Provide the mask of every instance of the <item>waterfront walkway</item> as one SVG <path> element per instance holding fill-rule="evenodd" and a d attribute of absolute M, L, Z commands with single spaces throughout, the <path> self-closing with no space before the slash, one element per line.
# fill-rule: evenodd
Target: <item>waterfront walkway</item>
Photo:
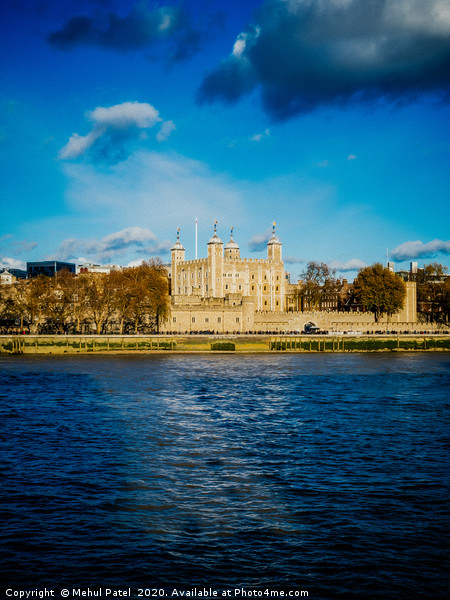
<path fill-rule="evenodd" d="M 27 335 L 0 335 L 0 354 L 51 354 L 126 353 L 209 352 L 357 352 L 384 351 L 450 351 L 450 335 L 434 333 L 424 334 L 414 334 L 362 334 L 358 335 L 344 334 L 312 335 L 249 335 L 245 334 L 213 335 Z"/>

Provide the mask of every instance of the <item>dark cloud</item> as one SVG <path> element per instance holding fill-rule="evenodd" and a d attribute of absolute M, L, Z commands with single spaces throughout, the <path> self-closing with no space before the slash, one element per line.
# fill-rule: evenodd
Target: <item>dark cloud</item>
<path fill-rule="evenodd" d="M 81 45 L 97 46 L 124 52 L 150 46 L 162 42 L 169 42 L 171 47 L 168 55 L 171 61 L 180 61 L 189 58 L 201 49 L 206 37 L 206 32 L 194 26 L 190 17 L 180 6 L 156 6 L 149 7 L 146 2 L 137 2 L 125 16 L 121 16 L 116 12 L 96 11 L 94 15 L 73 16 L 67 20 L 62 29 L 52 32 L 48 37 L 49 42 L 60 49 L 64 50 Z"/>
<path fill-rule="evenodd" d="M 310 112 L 320 106 L 334 104 L 345 104 L 353 101 L 370 102 L 383 98 L 392 101 L 408 101 L 424 93 L 435 92 L 448 94 L 450 79 L 450 8 L 447 0 L 316 0 L 267 0 L 259 11 L 255 22 L 239 35 L 232 52 L 215 70 L 205 77 L 197 98 L 201 102 L 221 101 L 232 102 L 259 87 L 264 108 L 274 119 L 283 120 L 297 114 Z"/>

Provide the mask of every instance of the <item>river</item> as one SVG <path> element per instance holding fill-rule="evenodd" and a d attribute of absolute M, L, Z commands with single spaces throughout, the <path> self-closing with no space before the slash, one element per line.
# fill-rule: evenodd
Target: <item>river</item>
<path fill-rule="evenodd" d="M 449 407 L 450 355 L 443 353 L 361 354 L 217 355 L 75 356 L 0 356 L 1 518 L 2 557 L 0 574 L 9 597 L 18 597 L 18 590 L 53 591 L 56 598 L 67 588 L 72 596 L 131 590 L 132 598 L 157 594 L 175 598 L 205 587 L 221 596 L 226 589 L 242 597 L 281 590 L 315 599 L 379 599 L 444 598 L 448 590 L 449 470 Z"/>

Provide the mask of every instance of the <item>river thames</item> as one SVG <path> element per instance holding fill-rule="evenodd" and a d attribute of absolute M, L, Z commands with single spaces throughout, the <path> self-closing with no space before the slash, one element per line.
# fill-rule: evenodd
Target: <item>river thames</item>
<path fill-rule="evenodd" d="M 5 595 L 18 598 L 19 590 L 54 591 L 53 597 L 99 592 L 131 590 L 131 597 L 184 593 L 205 587 L 221 594 L 225 590 L 257 591 L 308 592 L 309 599 L 380 599 L 445 598 L 448 591 L 449 471 L 450 419 L 449 414 L 450 354 L 440 353 L 404 353 L 355 354 L 207 355 L 0 356 L 2 586 Z"/>

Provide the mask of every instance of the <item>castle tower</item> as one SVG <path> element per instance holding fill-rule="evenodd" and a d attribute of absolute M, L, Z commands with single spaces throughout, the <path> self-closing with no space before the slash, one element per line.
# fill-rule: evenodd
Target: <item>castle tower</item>
<path fill-rule="evenodd" d="M 225 246 L 225 258 L 229 260 L 235 260 L 240 258 L 240 253 L 239 246 L 233 239 L 233 228 L 232 226 L 230 236 L 230 240 Z"/>
<path fill-rule="evenodd" d="M 208 242 L 207 268 L 208 272 L 208 287 L 207 296 L 212 297 L 223 297 L 223 243 L 217 235 L 217 221 L 215 221 L 214 228 L 214 233 Z"/>
<path fill-rule="evenodd" d="M 268 259 L 272 261 L 276 260 L 281 261 L 282 259 L 282 251 L 281 253 L 282 245 L 278 239 L 275 234 L 275 228 L 276 224 L 274 221 L 273 226 L 272 236 L 267 244 L 268 250 Z"/>
<path fill-rule="evenodd" d="M 184 262 L 185 258 L 185 249 L 179 240 L 180 228 L 177 228 L 177 240 L 171 249 L 171 287 L 172 289 L 171 294 L 173 295 L 182 294 L 181 290 L 180 271 L 179 267 L 180 263 Z"/>

